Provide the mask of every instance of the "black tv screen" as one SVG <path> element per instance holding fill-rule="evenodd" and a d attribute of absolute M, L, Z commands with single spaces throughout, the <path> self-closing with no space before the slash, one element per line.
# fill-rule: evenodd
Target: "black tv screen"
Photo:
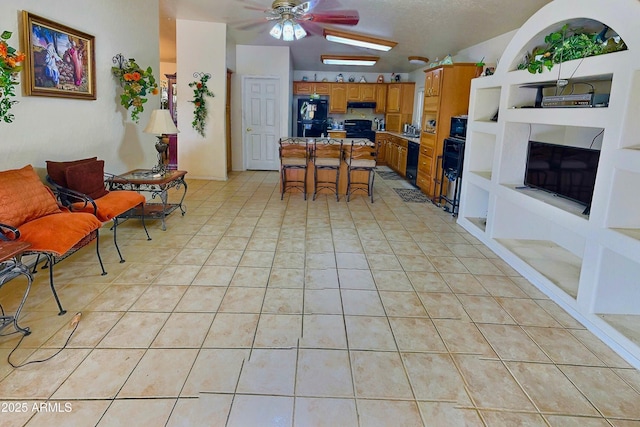
<path fill-rule="evenodd" d="M 534 141 L 529 141 L 524 184 L 528 186 L 538 188 L 561 196 L 587 206 L 591 205 L 600 154 L 599 150 L 566 146 Z"/>

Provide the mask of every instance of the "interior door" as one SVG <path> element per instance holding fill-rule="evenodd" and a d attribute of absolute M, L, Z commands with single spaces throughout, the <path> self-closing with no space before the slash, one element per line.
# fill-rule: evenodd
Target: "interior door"
<path fill-rule="evenodd" d="M 279 170 L 278 145 L 280 130 L 280 112 L 279 108 L 280 88 L 279 79 L 266 77 L 248 77 L 244 79 L 243 90 L 244 149 L 245 162 L 247 170 Z"/>

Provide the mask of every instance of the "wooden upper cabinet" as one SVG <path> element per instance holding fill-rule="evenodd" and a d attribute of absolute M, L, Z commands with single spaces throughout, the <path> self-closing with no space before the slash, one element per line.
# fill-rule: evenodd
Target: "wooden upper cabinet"
<path fill-rule="evenodd" d="M 360 102 L 376 102 L 376 84 L 360 83 L 347 83 L 347 101 Z"/>
<path fill-rule="evenodd" d="M 293 93 L 296 94 L 311 94 L 312 92 L 312 83 L 310 82 L 301 81 L 297 81 L 293 83 Z"/>
<path fill-rule="evenodd" d="M 375 84 L 376 96 L 375 100 L 376 104 L 375 114 L 381 114 L 385 113 L 386 109 L 387 89 L 387 84 Z"/>
<path fill-rule="evenodd" d="M 386 113 L 400 113 L 401 103 L 402 89 L 401 84 L 397 83 L 391 83 L 393 84 L 388 84 L 386 106 Z"/>
<path fill-rule="evenodd" d="M 377 84 L 369 83 L 360 83 L 360 101 L 367 102 L 376 102 L 376 88 Z"/>
<path fill-rule="evenodd" d="M 348 83 L 347 85 L 346 83 L 347 97 L 347 101 L 360 101 L 360 84 L 356 83 Z"/>
<path fill-rule="evenodd" d="M 331 88 L 332 84 L 328 82 L 318 82 L 314 83 L 314 93 L 318 94 L 319 95 L 330 95 L 331 91 Z"/>
<path fill-rule="evenodd" d="M 441 79 L 442 69 L 436 69 L 426 72 L 425 79 L 425 92 L 424 90 L 425 97 L 436 96 L 440 96 Z"/>
<path fill-rule="evenodd" d="M 293 83 L 293 95 L 309 95 L 313 94 L 324 95 L 330 95 L 331 87 L 331 83 L 327 82 L 315 82 L 297 81 Z"/>
<path fill-rule="evenodd" d="M 343 84 L 332 84 L 331 89 L 329 101 L 329 113 L 347 113 L 347 85 Z"/>
<path fill-rule="evenodd" d="M 413 114 L 415 83 L 403 83 L 402 85 L 400 105 L 400 112 L 405 115 L 408 114 L 412 115 Z"/>

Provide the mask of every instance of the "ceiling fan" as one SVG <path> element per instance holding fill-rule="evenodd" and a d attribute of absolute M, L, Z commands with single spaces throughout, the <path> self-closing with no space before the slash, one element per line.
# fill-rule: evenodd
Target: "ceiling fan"
<path fill-rule="evenodd" d="M 257 5 L 248 5 L 244 8 L 255 10 L 262 10 L 265 14 L 264 20 L 253 25 L 272 21 L 276 22 L 268 34 L 277 39 L 281 38 L 285 41 L 290 41 L 300 39 L 306 36 L 307 32 L 300 23 L 303 23 L 309 27 L 311 27 L 315 24 L 357 25 L 359 21 L 359 13 L 355 10 L 336 10 L 316 11 L 316 6 L 324 2 L 321 0 L 312 0 L 301 3 L 295 0 L 274 0 L 270 8 L 265 10 L 264 8 Z"/>

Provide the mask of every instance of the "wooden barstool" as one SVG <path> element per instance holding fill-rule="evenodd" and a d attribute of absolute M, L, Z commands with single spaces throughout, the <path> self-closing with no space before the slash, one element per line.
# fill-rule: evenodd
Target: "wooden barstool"
<path fill-rule="evenodd" d="M 342 141 L 335 139 L 321 139 L 315 141 L 312 154 L 314 166 L 314 187 L 313 200 L 315 200 L 318 190 L 327 189 L 333 191 L 336 196 L 336 200 L 339 201 L 339 194 L 338 190 L 340 170 L 342 155 Z M 318 179 L 319 172 L 324 170 L 331 171 L 335 171 L 335 179 L 331 180 L 327 179 L 323 180 Z"/>
<path fill-rule="evenodd" d="M 346 193 L 348 202 L 352 194 L 357 191 L 366 191 L 373 204 L 373 187 L 375 174 L 374 171 L 377 161 L 377 154 L 375 144 L 367 139 L 352 140 L 348 154 L 345 150 L 345 160 L 347 164 L 347 188 Z M 360 172 L 367 172 L 367 181 L 358 180 L 354 180 L 354 175 Z"/>
<path fill-rule="evenodd" d="M 281 201 L 284 197 L 284 194 L 287 190 L 298 189 L 303 192 L 304 200 L 306 200 L 306 185 L 309 156 L 309 152 L 306 140 L 297 138 L 281 138 L 279 142 L 279 154 L 281 165 L 280 173 L 281 175 Z M 295 171 L 303 171 L 302 178 Z M 289 178 L 290 173 L 294 175 L 292 178 Z"/>

